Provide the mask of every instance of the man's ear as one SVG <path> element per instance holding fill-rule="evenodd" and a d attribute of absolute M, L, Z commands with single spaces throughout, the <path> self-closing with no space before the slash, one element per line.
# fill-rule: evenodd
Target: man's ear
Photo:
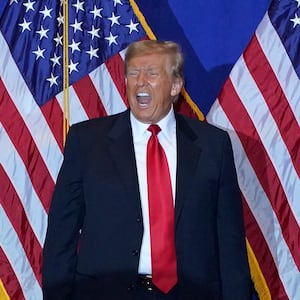
<path fill-rule="evenodd" d="M 183 84 L 183 80 L 180 78 L 175 78 L 172 84 L 171 92 L 171 96 L 173 97 L 179 95 L 180 92 L 182 88 Z"/>

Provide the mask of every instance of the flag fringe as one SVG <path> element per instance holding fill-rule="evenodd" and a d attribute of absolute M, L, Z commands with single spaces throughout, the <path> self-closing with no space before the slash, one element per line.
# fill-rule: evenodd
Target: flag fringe
<path fill-rule="evenodd" d="M 134 12 L 138 18 L 141 23 L 143 27 L 146 32 L 147 35 L 150 39 L 155 40 L 157 39 L 155 35 L 147 23 L 144 16 L 141 12 L 138 6 L 134 0 L 131 0 L 129 1 L 132 7 Z"/>
<path fill-rule="evenodd" d="M 0 300 L 10 300 L 10 298 L 7 293 L 0 277 Z"/>
<path fill-rule="evenodd" d="M 248 255 L 248 259 L 250 267 L 250 271 L 252 280 L 253 280 L 255 289 L 258 294 L 260 300 L 272 300 L 270 292 L 260 268 L 254 253 L 250 244 L 246 238 L 246 243 Z"/>

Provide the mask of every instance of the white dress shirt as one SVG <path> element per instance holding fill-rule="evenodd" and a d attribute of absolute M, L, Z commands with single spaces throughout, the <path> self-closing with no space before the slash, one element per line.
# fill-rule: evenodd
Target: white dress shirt
<path fill-rule="evenodd" d="M 143 219 L 144 231 L 140 255 L 139 268 L 138 270 L 139 274 L 151 274 L 151 259 L 150 236 L 149 220 L 148 201 L 147 175 L 146 164 L 146 157 L 147 143 L 151 135 L 151 134 L 147 129 L 150 124 L 145 124 L 136 119 L 131 112 L 130 118 L 131 122 L 134 146 L 137 168 L 139 186 L 141 201 Z M 169 113 L 162 120 L 157 123 L 162 130 L 158 133 L 158 138 L 166 154 L 170 171 L 171 181 L 173 196 L 173 201 L 175 201 L 176 173 L 177 161 L 176 125 L 176 122 L 173 107 L 172 107 Z"/>

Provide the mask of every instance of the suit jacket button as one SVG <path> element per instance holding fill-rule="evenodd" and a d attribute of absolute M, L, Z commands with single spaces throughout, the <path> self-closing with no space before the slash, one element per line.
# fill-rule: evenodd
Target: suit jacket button
<path fill-rule="evenodd" d="M 141 218 L 137 218 L 137 222 L 140 223 L 141 222 Z"/>
<path fill-rule="evenodd" d="M 136 287 L 134 286 L 136 285 L 132 284 L 127 288 L 128 290 L 129 291 L 130 291 Z"/>
<path fill-rule="evenodd" d="M 138 255 L 139 251 L 137 250 L 133 250 L 132 253 L 133 257 L 134 256 Z"/>

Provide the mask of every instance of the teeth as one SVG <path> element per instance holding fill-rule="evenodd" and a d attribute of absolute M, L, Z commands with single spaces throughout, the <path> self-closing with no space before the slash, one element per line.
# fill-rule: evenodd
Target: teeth
<path fill-rule="evenodd" d="M 142 93 L 138 93 L 137 96 L 140 97 L 145 97 L 149 96 L 149 94 L 144 92 L 140 92 Z"/>

